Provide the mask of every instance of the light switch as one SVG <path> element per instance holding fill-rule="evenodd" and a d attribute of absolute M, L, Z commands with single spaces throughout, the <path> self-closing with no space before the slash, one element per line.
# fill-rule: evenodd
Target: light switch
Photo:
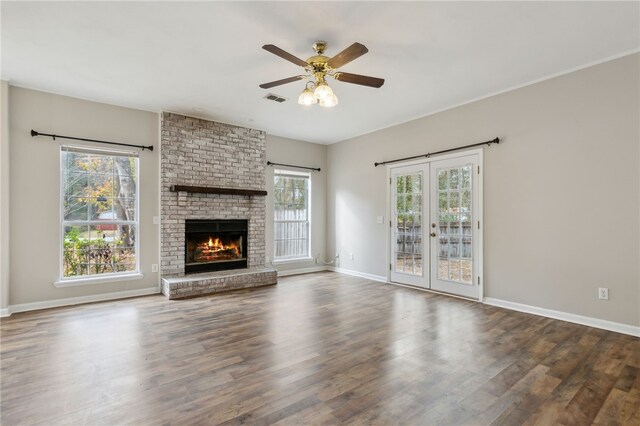
<path fill-rule="evenodd" d="M 377 216 L 377 223 L 379 224 L 383 224 L 384 220 L 384 217 L 382 216 Z"/>
<path fill-rule="evenodd" d="M 153 216 L 153 223 L 154 225 L 158 225 L 160 222 L 159 216 Z"/>

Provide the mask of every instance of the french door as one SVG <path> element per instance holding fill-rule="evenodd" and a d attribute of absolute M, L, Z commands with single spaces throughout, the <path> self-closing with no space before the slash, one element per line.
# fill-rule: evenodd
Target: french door
<path fill-rule="evenodd" d="M 480 203 L 479 154 L 473 154 L 429 162 L 411 166 L 395 167 L 391 169 L 391 266 L 390 281 L 422 287 L 475 299 L 479 299 L 480 273 Z"/>
<path fill-rule="evenodd" d="M 391 221 L 392 236 L 391 253 L 391 281 L 428 288 L 429 272 L 428 249 L 428 240 L 425 236 L 424 220 L 428 220 L 428 198 L 424 196 L 424 188 L 428 186 L 429 176 L 428 167 L 424 165 L 417 166 L 399 167 L 392 169 L 391 177 L 392 187 L 392 202 L 391 209 L 393 213 Z"/>

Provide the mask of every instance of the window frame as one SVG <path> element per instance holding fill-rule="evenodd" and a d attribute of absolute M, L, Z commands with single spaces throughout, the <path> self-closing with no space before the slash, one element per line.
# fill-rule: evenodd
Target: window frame
<path fill-rule="evenodd" d="M 144 277 L 140 269 L 140 187 L 140 158 L 137 152 L 90 147 L 79 145 L 61 145 L 59 153 L 59 209 L 59 237 L 58 241 L 59 253 L 59 278 L 53 285 L 57 287 L 63 287 L 88 284 L 93 284 L 140 279 Z M 136 158 L 137 164 L 135 170 L 135 217 L 133 221 L 114 220 L 108 221 L 87 220 L 75 221 L 65 221 L 65 186 L 64 177 L 67 169 L 62 160 L 64 151 L 74 150 L 92 155 L 115 156 L 123 156 Z M 135 229 L 134 241 L 135 257 L 135 270 L 131 271 L 114 272 L 97 274 L 90 274 L 64 277 L 64 242 L 66 226 L 93 226 L 110 224 L 121 225 L 132 225 Z"/>
<path fill-rule="evenodd" d="M 311 199 L 312 193 L 312 185 L 311 172 L 304 172 L 296 170 L 280 169 L 274 169 L 273 178 L 274 189 L 273 208 L 273 246 L 272 251 L 273 259 L 272 264 L 278 264 L 293 263 L 303 261 L 308 261 L 313 259 L 311 252 L 311 247 L 312 237 L 311 233 L 312 221 L 312 214 L 311 209 L 312 203 Z M 279 175 L 307 178 L 306 199 L 306 205 L 307 217 L 306 221 L 293 220 L 295 221 L 276 220 L 276 216 L 275 179 Z M 306 222 L 307 230 L 307 254 L 302 256 L 276 257 L 276 223 L 303 223 Z"/>

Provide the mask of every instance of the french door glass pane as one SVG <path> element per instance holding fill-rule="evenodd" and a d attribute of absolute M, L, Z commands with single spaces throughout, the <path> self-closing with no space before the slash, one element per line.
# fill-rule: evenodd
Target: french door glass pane
<path fill-rule="evenodd" d="M 438 257 L 437 274 L 438 279 L 472 285 L 472 225 L 471 221 L 472 213 L 472 164 L 460 167 L 437 169 L 438 193 L 438 201 L 437 228 L 439 232 L 439 237 L 436 242 L 436 252 Z"/>
<path fill-rule="evenodd" d="M 423 178 L 422 171 L 410 174 L 395 176 L 396 210 L 396 248 L 395 271 L 413 275 L 423 276 L 422 257 L 422 182 Z"/>

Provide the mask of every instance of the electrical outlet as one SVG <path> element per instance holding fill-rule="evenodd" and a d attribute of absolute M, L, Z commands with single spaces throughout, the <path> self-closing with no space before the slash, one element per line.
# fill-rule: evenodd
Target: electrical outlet
<path fill-rule="evenodd" d="M 159 270 L 158 264 L 152 264 L 152 272 L 156 272 L 156 274 Z"/>
<path fill-rule="evenodd" d="M 377 216 L 377 223 L 379 224 L 383 224 L 384 218 L 383 216 Z"/>
<path fill-rule="evenodd" d="M 603 300 L 608 300 L 609 298 L 609 289 L 607 288 L 599 288 L 598 297 Z"/>
<path fill-rule="evenodd" d="M 353 261 L 354 260 L 354 256 L 353 253 L 349 253 L 349 259 Z"/>

